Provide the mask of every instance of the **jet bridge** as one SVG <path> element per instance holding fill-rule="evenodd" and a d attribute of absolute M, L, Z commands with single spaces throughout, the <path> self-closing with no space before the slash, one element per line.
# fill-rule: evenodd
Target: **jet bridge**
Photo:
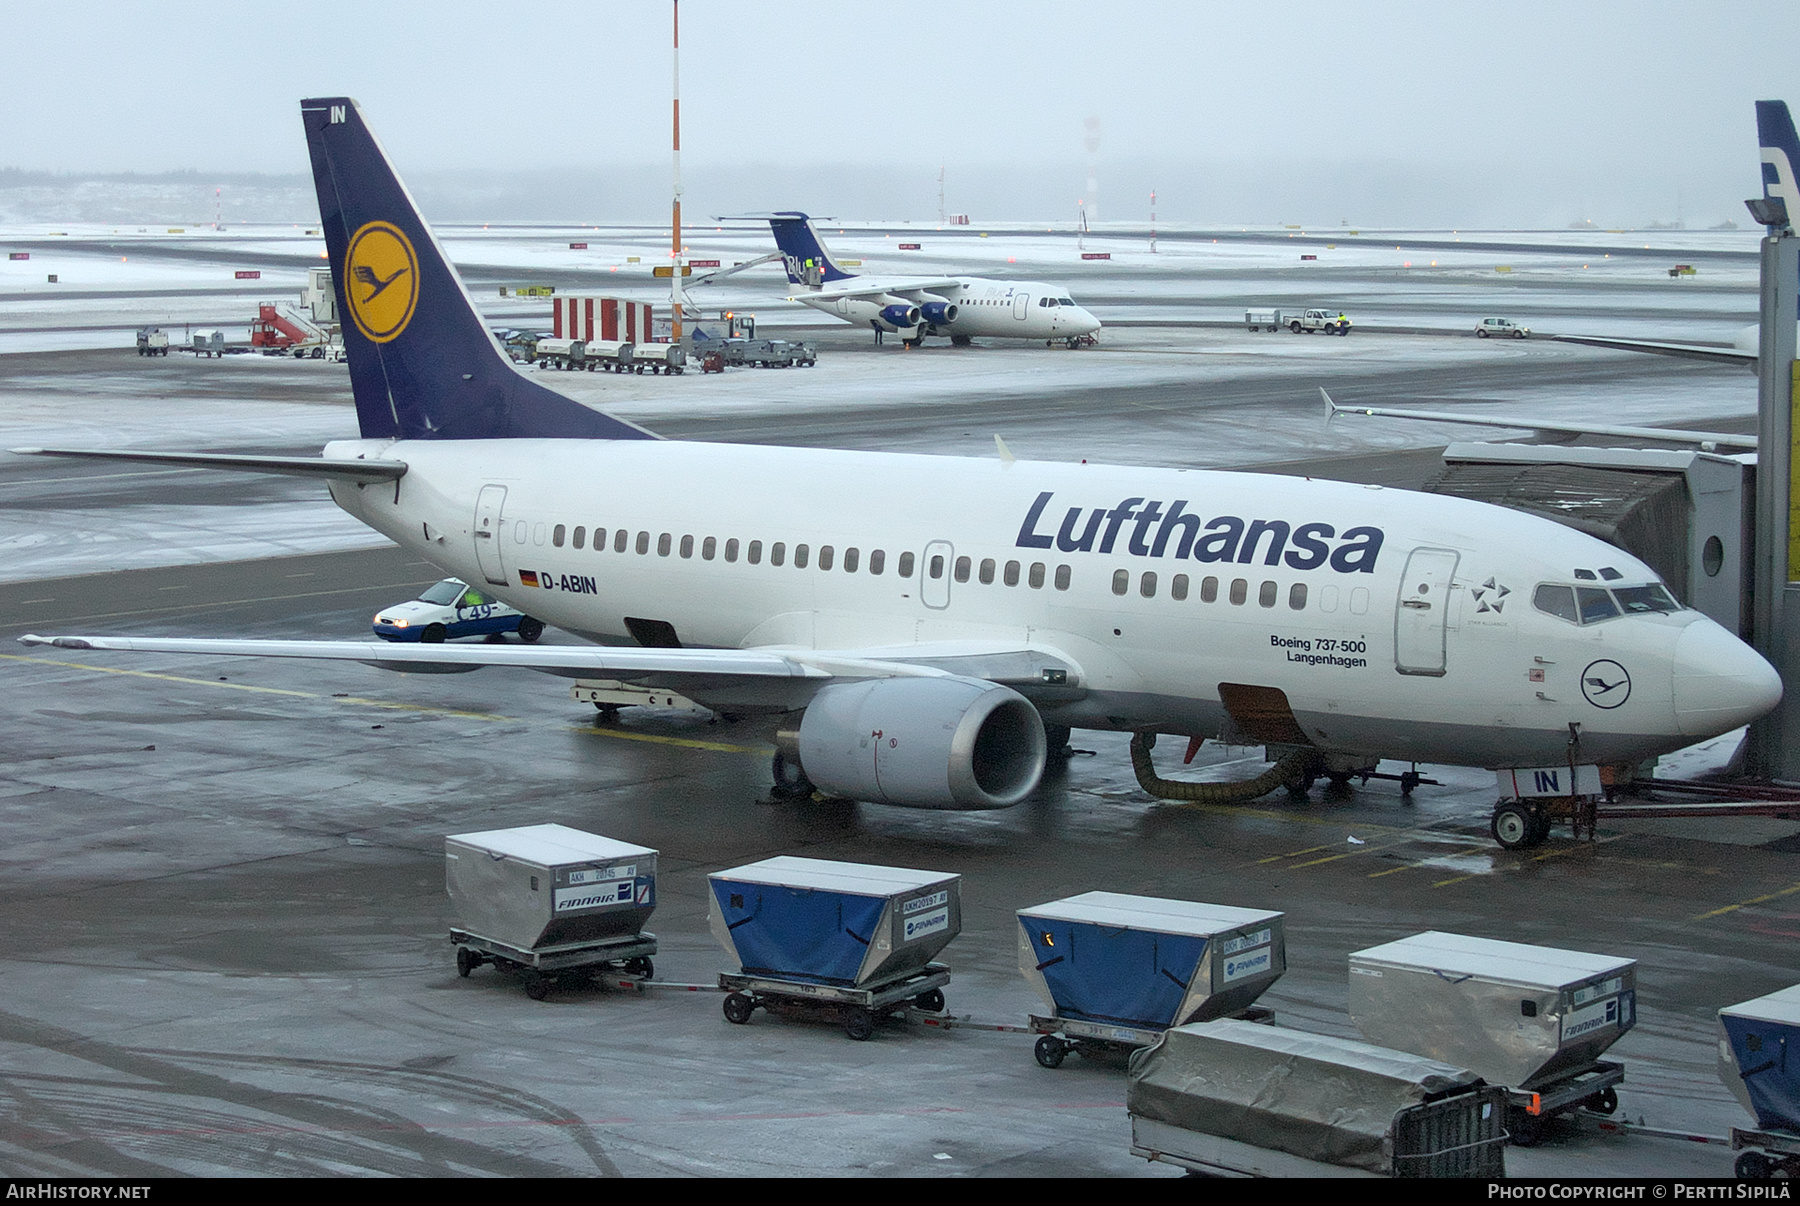
<path fill-rule="evenodd" d="M 1749 632 L 1755 454 L 1726 454 L 1702 451 L 1589 448 L 1468 442 L 1450 444 L 1443 453 L 1444 469 L 1422 486 L 1425 491 L 1488 502 L 1548 518 L 1612 543 L 1655 568 L 1678 599 L 1743 637 Z"/>

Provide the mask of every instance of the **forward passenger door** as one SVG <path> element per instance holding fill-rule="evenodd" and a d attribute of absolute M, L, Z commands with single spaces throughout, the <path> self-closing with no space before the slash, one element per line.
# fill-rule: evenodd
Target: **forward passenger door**
<path fill-rule="evenodd" d="M 1420 547 L 1410 554 L 1399 590 L 1395 622 L 1395 655 L 1397 672 L 1404 674 L 1442 677 L 1446 672 L 1446 645 L 1450 590 L 1460 554 L 1453 550 Z"/>
<path fill-rule="evenodd" d="M 476 558 L 485 579 L 489 584 L 504 586 L 509 585 L 501 554 L 501 515 L 506 495 L 506 487 L 495 484 L 484 486 L 478 497 L 473 533 Z"/>

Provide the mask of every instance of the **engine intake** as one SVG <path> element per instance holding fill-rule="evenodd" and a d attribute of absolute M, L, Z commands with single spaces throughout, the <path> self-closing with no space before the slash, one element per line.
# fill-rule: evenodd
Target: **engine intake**
<path fill-rule="evenodd" d="M 953 323 L 959 310 L 955 303 L 940 300 L 926 301 L 920 308 L 920 314 L 924 321 L 934 326 L 941 326 Z"/>
<path fill-rule="evenodd" d="M 919 808 L 971 810 L 1011 807 L 1037 787 L 1046 764 L 1047 745 L 1041 720 L 1031 702 L 1011 689 L 978 679 L 947 676 L 885 679 L 830 685 L 817 693 L 803 715 L 795 744 L 806 776 L 825 792 L 849 798 Z"/>
<path fill-rule="evenodd" d="M 918 306 L 907 303 L 895 303 L 883 307 L 879 313 L 881 320 L 895 328 L 910 328 L 918 325 L 920 320 L 920 310 Z"/>

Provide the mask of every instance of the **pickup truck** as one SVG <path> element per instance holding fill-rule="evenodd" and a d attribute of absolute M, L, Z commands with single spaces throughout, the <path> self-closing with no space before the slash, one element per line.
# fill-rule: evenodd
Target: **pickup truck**
<path fill-rule="evenodd" d="M 1297 315 L 1283 314 L 1290 331 L 1295 334 L 1320 332 L 1347 336 L 1352 322 L 1340 311 L 1310 308 Z"/>

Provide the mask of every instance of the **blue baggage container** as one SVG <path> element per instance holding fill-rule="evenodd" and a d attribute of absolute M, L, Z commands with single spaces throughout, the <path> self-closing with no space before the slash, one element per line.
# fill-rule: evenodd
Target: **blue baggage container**
<path fill-rule="evenodd" d="M 1720 1077 L 1763 1128 L 1800 1133 L 1800 984 L 1750 1001 L 1720 1009 L 1718 1018 L 1721 1030 Z"/>
<path fill-rule="evenodd" d="M 711 931 L 746 974 L 843 987 L 869 988 L 916 974 L 960 932 L 960 877 L 955 874 L 783 856 L 711 874 Z"/>
<path fill-rule="evenodd" d="M 1018 911 L 1020 971 L 1059 1017 L 1155 1030 L 1228 1016 L 1243 1011 L 1286 970 L 1283 913 L 1097 891 Z"/>

